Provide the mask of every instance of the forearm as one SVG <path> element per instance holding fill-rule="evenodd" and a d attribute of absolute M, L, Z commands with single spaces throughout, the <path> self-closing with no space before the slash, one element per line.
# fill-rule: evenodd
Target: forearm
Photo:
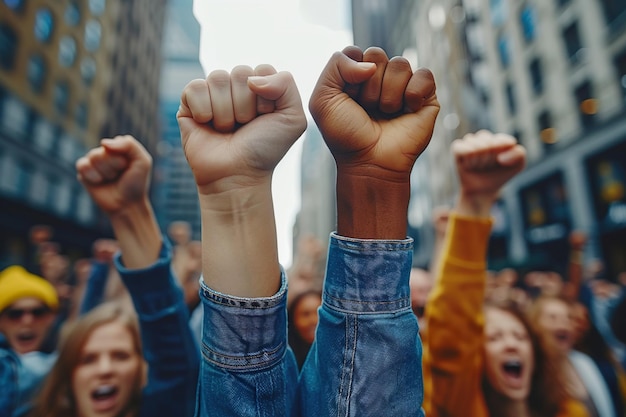
<path fill-rule="evenodd" d="M 338 167 L 337 188 L 337 233 L 342 236 L 364 239 L 389 239 L 400 240 L 406 238 L 407 232 L 407 217 L 410 194 L 410 182 L 406 175 L 392 180 L 384 179 L 373 172 L 362 174 L 351 172 L 346 168 Z"/>
<path fill-rule="evenodd" d="M 280 285 L 280 272 L 273 204 L 271 193 L 271 177 L 261 185 L 243 189 L 231 190 L 214 195 L 200 195 L 202 230 L 202 244 L 203 280 L 213 290 L 234 296 L 247 297 L 267 297 L 276 294 Z"/>
<path fill-rule="evenodd" d="M 171 273 L 171 251 L 166 244 L 160 250 L 156 261 L 145 269 L 130 269 L 123 265 L 119 256 L 115 260 L 115 264 L 132 298 L 140 323 L 144 356 L 148 363 L 148 380 L 144 390 L 144 398 L 141 415 L 159 416 L 172 415 L 189 416 L 193 415 L 195 404 L 195 394 L 199 364 L 199 354 L 196 343 L 188 325 L 188 311 L 183 299 L 182 293 Z M 178 402 L 172 403 L 171 398 L 180 398 Z"/>
<path fill-rule="evenodd" d="M 200 295 L 204 310 L 203 333 L 201 346 L 203 363 L 201 367 L 197 409 L 198 415 L 217 416 L 229 415 L 248 416 L 258 416 L 260 410 L 271 416 L 290 416 L 294 401 L 297 381 L 297 366 L 292 352 L 287 349 L 287 326 L 286 301 L 287 283 L 285 275 L 281 273 L 281 285 L 277 292 L 270 297 L 258 298 L 242 298 L 219 293 L 201 283 Z"/>
<path fill-rule="evenodd" d="M 124 265 L 130 269 L 138 269 L 147 267 L 156 261 L 162 244 L 162 237 L 151 205 L 147 198 L 142 201 L 128 206 L 113 215 L 110 216 L 111 224 L 119 244 Z"/>

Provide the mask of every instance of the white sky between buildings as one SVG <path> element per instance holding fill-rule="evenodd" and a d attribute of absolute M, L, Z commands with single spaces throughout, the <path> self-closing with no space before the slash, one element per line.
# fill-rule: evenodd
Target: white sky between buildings
<path fill-rule="evenodd" d="M 307 115 L 309 98 L 319 75 L 332 53 L 352 44 L 351 18 L 349 0 L 194 0 L 194 13 L 201 26 L 200 60 L 206 74 L 216 69 L 230 70 L 237 65 L 243 64 L 254 67 L 260 64 L 271 64 L 279 71 L 288 71 L 292 73 L 298 86 Z M 296 215 L 300 208 L 300 161 L 302 137 L 290 150 L 274 172 L 273 193 L 277 228 L 280 263 L 287 269 L 292 263 L 292 229 Z M 313 120 L 308 116 L 310 126 Z"/>

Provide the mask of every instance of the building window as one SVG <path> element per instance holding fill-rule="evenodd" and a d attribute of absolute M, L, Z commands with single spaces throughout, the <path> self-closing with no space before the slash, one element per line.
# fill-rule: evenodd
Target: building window
<path fill-rule="evenodd" d="M 67 181 L 58 181 L 52 181 L 56 185 L 54 188 L 54 197 L 53 201 L 54 207 L 57 213 L 63 216 L 68 215 L 71 208 L 72 193 L 71 192 L 71 184 Z"/>
<path fill-rule="evenodd" d="M 42 42 L 48 42 L 51 38 L 53 31 L 54 27 L 54 23 L 53 16 L 50 10 L 46 8 L 37 10 L 35 17 L 34 34 L 37 39 Z"/>
<path fill-rule="evenodd" d="M 18 11 L 19 10 L 21 10 L 24 4 L 24 1 L 22 0 L 4 0 L 4 2 L 10 9 Z"/>
<path fill-rule="evenodd" d="M 623 50 L 615 59 L 615 66 L 617 70 L 618 74 L 618 79 L 621 85 L 624 99 L 626 102 L 626 50 Z"/>
<path fill-rule="evenodd" d="M 579 61 L 581 57 L 582 45 L 577 22 L 572 22 L 563 32 L 563 38 L 565 43 L 568 56 L 571 62 L 575 63 Z"/>
<path fill-rule="evenodd" d="M 498 50 L 501 63 L 503 68 L 507 68 L 510 63 L 510 54 L 509 41 L 508 36 L 502 34 L 498 40 Z"/>
<path fill-rule="evenodd" d="M 96 16 L 98 16 L 102 15 L 106 7 L 106 0 L 89 0 L 89 9 L 92 14 Z"/>
<path fill-rule="evenodd" d="M 50 186 L 49 185 L 48 177 L 43 173 L 39 171 L 35 171 L 32 175 L 30 181 L 30 186 L 28 195 L 30 201 L 38 205 L 46 205 L 48 196 Z"/>
<path fill-rule="evenodd" d="M 6 192 L 13 194 L 17 194 L 20 189 L 19 186 L 20 185 L 18 180 L 20 173 L 19 167 L 14 157 L 8 153 L 5 153 L 0 160 L 0 189 Z"/>
<path fill-rule="evenodd" d="M 17 36 L 13 29 L 6 25 L 0 24 L 0 68 L 7 70 L 12 70 L 15 63 L 16 54 L 18 45 L 17 46 L 18 41 Z"/>
<path fill-rule="evenodd" d="M 544 86 L 543 85 L 543 75 L 541 66 L 541 62 L 539 58 L 536 58 L 532 60 L 529 68 L 533 90 L 537 95 L 542 94 Z"/>
<path fill-rule="evenodd" d="M 40 93 L 43 89 L 45 83 L 46 67 L 46 63 L 42 55 L 38 54 L 33 54 L 29 59 L 27 69 L 27 77 L 32 91 L 36 93 Z"/>
<path fill-rule="evenodd" d="M 59 61 L 60 65 L 64 67 L 68 67 L 72 66 L 76 59 L 77 49 L 76 42 L 72 36 L 64 35 L 59 44 Z"/>
<path fill-rule="evenodd" d="M 507 83 L 506 88 L 506 90 L 507 102 L 510 114 L 515 114 L 516 112 L 516 102 L 514 86 L 510 83 Z"/>
<path fill-rule="evenodd" d="M 55 137 L 55 129 L 53 125 L 49 123 L 46 119 L 40 117 L 35 123 L 33 130 L 33 138 L 35 146 L 39 149 L 45 153 L 47 153 L 51 151 L 54 145 Z"/>
<path fill-rule="evenodd" d="M 86 103 L 82 103 L 76 107 L 76 124 L 83 129 L 87 129 L 88 125 L 88 108 Z"/>
<path fill-rule="evenodd" d="M 528 5 L 522 8 L 520 15 L 520 21 L 522 28 L 524 38 L 528 43 L 534 40 L 536 36 L 536 14 L 534 8 Z"/>
<path fill-rule="evenodd" d="M 2 122 L 0 126 L 3 132 L 11 134 L 16 140 L 22 140 L 26 135 L 28 127 L 29 121 L 28 109 L 25 104 L 18 99 L 10 95 L 7 95 L 2 104 Z"/>
<path fill-rule="evenodd" d="M 592 86 L 589 81 L 586 81 L 575 89 L 575 94 L 579 107 L 579 112 L 582 125 L 586 128 L 592 126 L 595 121 L 595 115 L 598 109 L 598 100 L 593 97 Z"/>
<path fill-rule="evenodd" d="M 56 109 L 60 114 L 64 114 L 67 112 L 69 101 L 69 87 L 68 83 L 64 81 L 60 81 L 55 84 L 53 95 L 54 104 Z"/>
<path fill-rule="evenodd" d="M 80 9 L 79 5 L 75 2 L 70 2 L 67 6 L 65 10 L 64 17 L 65 23 L 70 26 L 77 26 L 80 22 L 81 16 Z"/>
<path fill-rule="evenodd" d="M 618 27 L 623 25 L 626 20 L 626 2 L 623 0 L 601 0 L 602 5 L 604 9 L 606 19 L 610 26 L 611 25 L 616 24 Z"/>
<path fill-rule="evenodd" d="M 96 69 L 97 71 L 95 60 L 91 57 L 84 57 L 81 62 L 80 67 L 81 75 L 84 82 L 87 86 L 91 85 L 94 79 L 96 74 Z"/>
<path fill-rule="evenodd" d="M 89 20 L 85 27 L 85 48 L 90 52 L 95 52 L 99 48 L 101 39 L 101 27 L 100 23 L 96 20 Z"/>
<path fill-rule="evenodd" d="M 553 124 L 552 118 L 550 112 L 546 110 L 539 115 L 538 119 L 539 135 L 541 140 L 544 145 L 544 149 L 549 151 L 552 147 L 558 140 L 556 130 Z"/>

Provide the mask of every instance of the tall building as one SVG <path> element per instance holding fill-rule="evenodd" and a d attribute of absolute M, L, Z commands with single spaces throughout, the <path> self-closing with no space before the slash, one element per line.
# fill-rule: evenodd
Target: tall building
<path fill-rule="evenodd" d="M 568 234 L 575 229 L 586 231 L 590 238 L 586 256 L 604 258 L 609 278 L 626 269 L 626 214 L 626 116 L 626 3 L 607 0 L 528 0 L 517 2 L 502 0 L 427 0 L 410 3 L 391 26 L 385 40 L 377 42 L 395 52 L 415 49 L 419 64 L 434 71 L 441 109 L 434 135 L 425 160 L 430 162 L 430 194 L 433 206 L 451 200 L 457 190 L 447 148 L 452 139 L 481 128 L 514 134 L 528 150 L 528 168 L 507 186 L 494 212 L 497 220 L 491 254 L 492 260 L 539 263 L 567 261 Z M 357 45 L 357 34 L 367 30 L 368 20 L 353 21 Z M 353 2 L 353 7 L 363 8 L 373 1 Z M 383 6 L 380 21 L 388 20 Z"/>
<path fill-rule="evenodd" d="M 123 2 L 100 0 L 1 0 L 0 5 L 0 259 L 0 264 L 24 261 L 29 255 L 28 232 L 33 225 L 44 224 L 52 226 L 54 239 L 70 256 L 84 256 L 89 253 L 94 239 L 110 234 L 110 227 L 76 179 L 74 164 L 77 158 L 96 145 L 101 137 L 122 133 L 143 134 L 144 130 L 130 131 L 117 130 L 117 120 L 132 121 L 131 125 L 144 126 L 146 133 L 153 130 L 157 120 L 145 108 L 156 107 L 151 79 L 156 77 L 158 85 L 160 54 L 162 2 L 144 1 Z M 144 44 L 132 38 L 143 39 L 145 43 L 155 42 L 158 47 L 153 59 L 144 59 Z M 134 75 L 124 78 L 119 74 L 130 63 L 126 71 Z M 124 99 L 134 88 L 136 100 Z"/>
<path fill-rule="evenodd" d="M 108 91 L 107 100 L 108 110 L 100 133 L 101 137 L 111 137 L 121 134 L 131 134 L 145 145 L 150 153 L 154 155 L 161 135 L 160 126 L 159 92 L 162 58 L 163 26 L 165 22 L 165 13 L 167 6 L 167 0 L 134 0 L 130 1 L 110 1 L 109 5 L 118 7 L 114 29 L 116 37 L 116 42 L 111 59 L 112 77 Z"/>
<path fill-rule="evenodd" d="M 193 239 L 200 239 L 200 219 L 197 192 L 194 179 L 181 146 L 181 140 L 176 115 L 179 106 L 181 93 L 188 82 L 194 79 L 205 77 L 199 58 L 200 38 L 200 26 L 193 13 L 193 0 L 170 0 L 168 8 L 164 32 L 162 72 L 159 97 L 160 102 L 161 140 L 157 147 L 157 157 L 155 171 L 153 199 L 157 208 L 156 213 L 161 229 L 165 231 L 173 221 L 187 221 L 191 226 Z"/>
<path fill-rule="evenodd" d="M 314 122 L 310 122 L 306 132 L 302 149 L 300 169 L 301 191 L 301 208 L 297 215 L 293 233 L 293 247 L 297 248 L 298 242 L 301 237 L 312 236 L 324 245 L 327 244 L 329 233 L 336 229 L 336 196 L 335 192 L 336 170 L 334 160 Z"/>

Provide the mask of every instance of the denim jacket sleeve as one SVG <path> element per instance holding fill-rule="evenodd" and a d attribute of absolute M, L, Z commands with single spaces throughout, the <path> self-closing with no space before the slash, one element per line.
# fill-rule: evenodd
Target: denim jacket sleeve
<path fill-rule="evenodd" d="M 281 287 L 275 296 L 264 298 L 241 298 L 227 295 L 214 291 L 201 281 L 200 295 L 204 308 L 201 354 L 202 358 L 199 383 L 196 416 L 281 417 L 290 415 L 295 397 L 297 378 L 297 367 L 293 353 L 287 346 L 286 277 L 281 269 Z"/>
<path fill-rule="evenodd" d="M 141 416 L 151 417 L 192 416 L 195 409 L 195 400 L 199 363 L 199 353 L 188 324 L 188 310 L 184 302 L 183 295 L 171 271 L 171 248 L 164 244 L 155 263 L 148 268 L 131 270 L 124 267 L 119 253 L 115 258 L 115 265 L 132 298 L 139 320 L 143 345 L 144 357 L 148 364 L 148 380 L 143 392 L 141 412 Z"/>
<path fill-rule="evenodd" d="M 411 311 L 409 280 L 413 250 L 413 239 L 397 241 L 352 239 L 331 233 L 322 306 L 319 311 L 319 321 L 315 341 L 305 362 L 300 378 L 298 396 L 299 415 L 304 417 L 349 416 L 367 417 L 422 416 L 423 387 L 421 357 L 422 349 L 417 320 Z"/>
<path fill-rule="evenodd" d="M 93 261 L 92 264 L 91 271 L 87 281 L 83 298 L 80 305 L 80 314 L 83 315 L 90 311 L 103 301 L 109 270 L 109 264 L 100 262 Z"/>

